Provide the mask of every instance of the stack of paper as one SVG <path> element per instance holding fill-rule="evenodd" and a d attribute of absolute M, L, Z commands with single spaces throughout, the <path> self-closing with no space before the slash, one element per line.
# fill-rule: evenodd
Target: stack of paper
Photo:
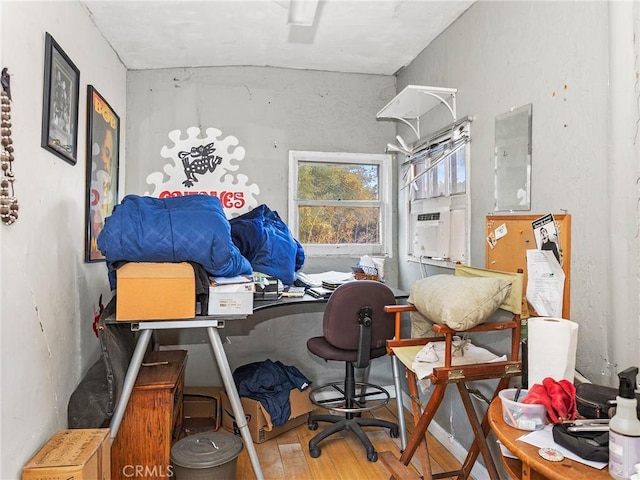
<path fill-rule="evenodd" d="M 238 284 L 245 283 L 249 283 L 253 282 L 253 278 L 251 276 L 239 275 L 240 276 L 228 277 L 209 277 L 212 286 L 223 285 Z"/>

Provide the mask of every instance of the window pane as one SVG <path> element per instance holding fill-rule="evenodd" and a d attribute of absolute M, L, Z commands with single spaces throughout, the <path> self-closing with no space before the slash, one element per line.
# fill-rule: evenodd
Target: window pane
<path fill-rule="evenodd" d="M 339 164 L 312 162 L 300 162 L 298 172 L 298 200 L 379 200 L 378 165 L 344 164 Z"/>
<path fill-rule="evenodd" d="M 380 243 L 379 223 L 380 219 L 380 209 L 376 207 L 330 207 L 326 206 L 318 207 L 305 206 L 299 208 L 299 225 L 298 240 L 304 244 L 375 244 Z"/>
<path fill-rule="evenodd" d="M 451 173 L 450 178 L 451 182 L 449 187 L 451 195 L 466 193 L 466 170 L 465 172 L 466 156 L 465 150 L 464 146 L 450 157 L 450 171 Z"/>
<path fill-rule="evenodd" d="M 428 175 L 429 175 L 430 179 L 430 191 L 429 198 L 442 197 L 446 195 L 445 170 L 445 161 L 440 161 L 436 166 L 432 168 Z M 437 154 L 436 160 L 441 158 L 441 154 Z"/>
<path fill-rule="evenodd" d="M 427 183 L 428 179 L 428 174 L 421 175 L 426 169 L 426 164 L 423 160 L 415 165 L 415 177 L 419 177 L 414 183 L 416 184 L 411 186 L 411 190 L 414 195 L 414 199 L 423 199 L 428 198 L 428 187 Z"/>

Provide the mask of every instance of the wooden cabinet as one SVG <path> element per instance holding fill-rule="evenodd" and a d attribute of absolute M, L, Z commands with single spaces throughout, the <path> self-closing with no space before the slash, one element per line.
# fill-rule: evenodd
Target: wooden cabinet
<path fill-rule="evenodd" d="M 112 479 L 151 478 L 170 477 L 172 471 L 170 467 L 170 452 L 172 441 L 178 437 L 181 427 L 185 367 L 187 352 L 183 350 L 170 350 L 166 351 L 153 351 L 147 354 L 142 364 L 119 430 L 113 442 L 111 452 L 111 469 Z"/>

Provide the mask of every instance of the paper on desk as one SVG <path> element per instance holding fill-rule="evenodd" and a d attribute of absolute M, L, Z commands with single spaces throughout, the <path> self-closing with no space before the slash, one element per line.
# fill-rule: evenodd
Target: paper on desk
<path fill-rule="evenodd" d="M 509 450 L 498 440 L 497 439 L 497 443 L 499 446 L 502 456 L 508 458 L 517 459 L 519 458 L 515 455 Z"/>
<path fill-rule="evenodd" d="M 564 285 L 565 277 L 564 271 L 556 259 L 552 251 L 529 249 L 527 252 L 527 287 L 526 296 L 527 300 L 534 308 L 538 315 L 550 317 L 562 317 Z"/>
<path fill-rule="evenodd" d="M 239 276 L 227 277 L 217 277 L 211 276 L 210 279 L 215 285 L 223 285 L 245 283 L 249 283 L 253 281 L 253 279 L 251 276 L 243 275 L 237 275 Z"/>
<path fill-rule="evenodd" d="M 597 462 L 585 460 L 567 449 L 559 445 L 553 440 L 552 425 L 546 425 L 544 429 L 534 431 L 518 438 L 521 441 L 540 448 L 548 447 L 557 450 L 562 453 L 565 457 L 596 469 L 602 469 L 609 464 L 605 462 Z"/>
<path fill-rule="evenodd" d="M 314 274 L 307 273 L 299 275 L 303 281 L 306 279 L 310 281 L 313 286 L 321 286 L 323 281 L 330 283 L 339 283 L 344 282 L 350 280 L 354 280 L 351 272 L 328 271 Z"/>

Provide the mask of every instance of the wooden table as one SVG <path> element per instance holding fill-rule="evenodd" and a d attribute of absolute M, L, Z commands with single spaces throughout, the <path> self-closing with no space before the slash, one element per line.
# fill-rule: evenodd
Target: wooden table
<path fill-rule="evenodd" d="M 502 415 L 502 408 L 500 399 L 496 397 L 492 402 L 489 408 L 488 417 L 491 428 L 500 442 L 513 454 L 519 458 L 517 459 L 502 457 L 503 464 L 510 475 L 515 479 L 538 480 L 544 479 L 553 480 L 597 480 L 604 479 L 611 480 L 607 467 L 599 470 L 566 458 L 560 462 L 551 462 L 544 459 L 538 454 L 539 448 L 517 439 L 528 432 L 511 427 L 504 422 Z"/>

